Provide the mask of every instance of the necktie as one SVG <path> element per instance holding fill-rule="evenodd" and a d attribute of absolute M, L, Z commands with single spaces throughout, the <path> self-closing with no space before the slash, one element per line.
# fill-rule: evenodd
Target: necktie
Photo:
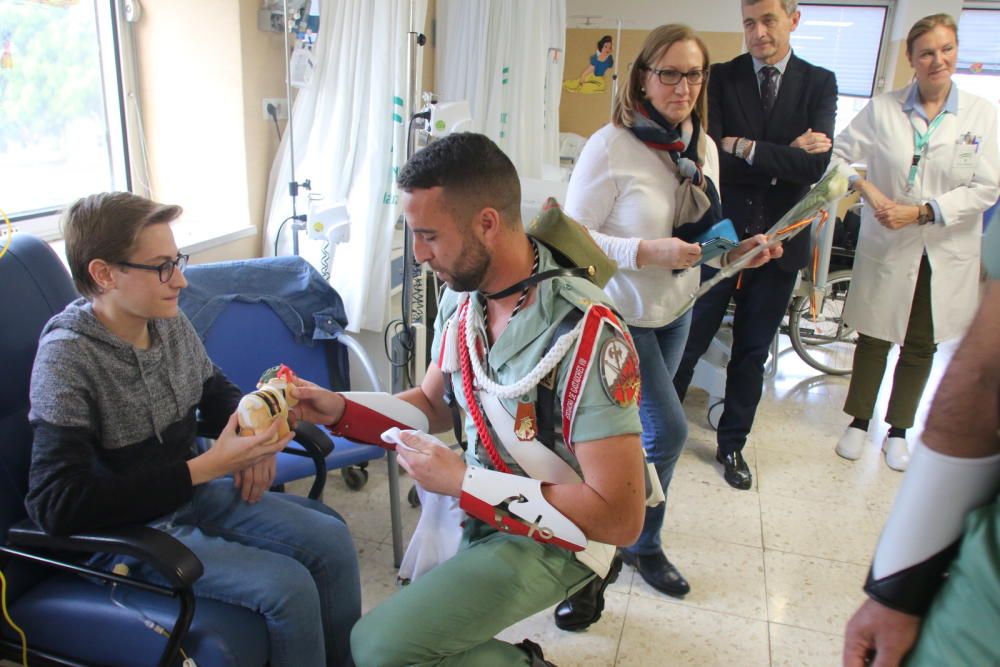
<path fill-rule="evenodd" d="M 760 70 L 761 84 L 760 90 L 762 106 L 765 116 L 769 113 L 774 104 L 777 93 L 777 80 L 780 72 L 774 66 L 765 66 Z"/>

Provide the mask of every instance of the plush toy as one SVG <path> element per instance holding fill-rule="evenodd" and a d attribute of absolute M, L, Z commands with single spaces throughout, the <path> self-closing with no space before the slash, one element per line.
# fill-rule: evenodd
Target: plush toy
<path fill-rule="evenodd" d="M 236 409 L 240 435 L 253 435 L 265 432 L 277 418 L 278 421 L 278 433 L 270 442 L 275 442 L 289 433 L 288 410 L 299 402 L 287 391 L 295 372 L 283 364 L 269 369 L 263 373 L 257 385 L 258 390 L 244 396 Z"/>

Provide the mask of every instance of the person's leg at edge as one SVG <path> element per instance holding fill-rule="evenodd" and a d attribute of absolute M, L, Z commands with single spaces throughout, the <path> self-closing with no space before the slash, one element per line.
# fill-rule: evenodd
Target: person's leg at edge
<path fill-rule="evenodd" d="M 474 519 L 468 519 L 465 535 L 472 543 L 463 542 L 458 554 L 405 587 L 366 615 L 356 624 L 351 636 L 352 653 L 357 667 L 409 665 L 419 666 L 476 667 L 488 665 L 530 665 L 530 659 L 523 650 L 511 644 L 495 639 L 495 635 L 513 624 L 554 604 L 587 583 L 594 573 L 576 560 L 569 551 L 540 544 L 531 539 L 496 532 Z"/>

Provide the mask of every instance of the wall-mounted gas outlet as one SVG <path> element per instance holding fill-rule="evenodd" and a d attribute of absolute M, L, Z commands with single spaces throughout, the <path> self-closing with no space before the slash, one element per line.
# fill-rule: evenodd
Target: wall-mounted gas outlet
<path fill-rule="evenodd" d="M 270 107 L 272 104 L 278 119 L 288 119 L 288 110 L 286 98 L 264 98 L 262 103 L 263 117 L 266 120 L 271 120 L 272 118 Z"/>

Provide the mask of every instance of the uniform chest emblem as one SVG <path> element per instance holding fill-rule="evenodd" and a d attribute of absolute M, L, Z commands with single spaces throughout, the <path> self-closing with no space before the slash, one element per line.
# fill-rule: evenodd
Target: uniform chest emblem
<path fill-rule="evenodd" d="M 638 358 L 632 347 L 620 338 L 610 338 L 603 344 L 600 354 L 600 373 L 603 389 L 612 402 L 621 407 L 633 406 L 638 402 L 641 384 L 639 371 Z"/>
<path fill-rule="evenodd" d="M 525 442 L 533 440 L 537 432 L 537 420 L 534 403 L 529 401 L 519 401 L 517 407 L 515 419 L 515 434 L 519 441 Z"/>

